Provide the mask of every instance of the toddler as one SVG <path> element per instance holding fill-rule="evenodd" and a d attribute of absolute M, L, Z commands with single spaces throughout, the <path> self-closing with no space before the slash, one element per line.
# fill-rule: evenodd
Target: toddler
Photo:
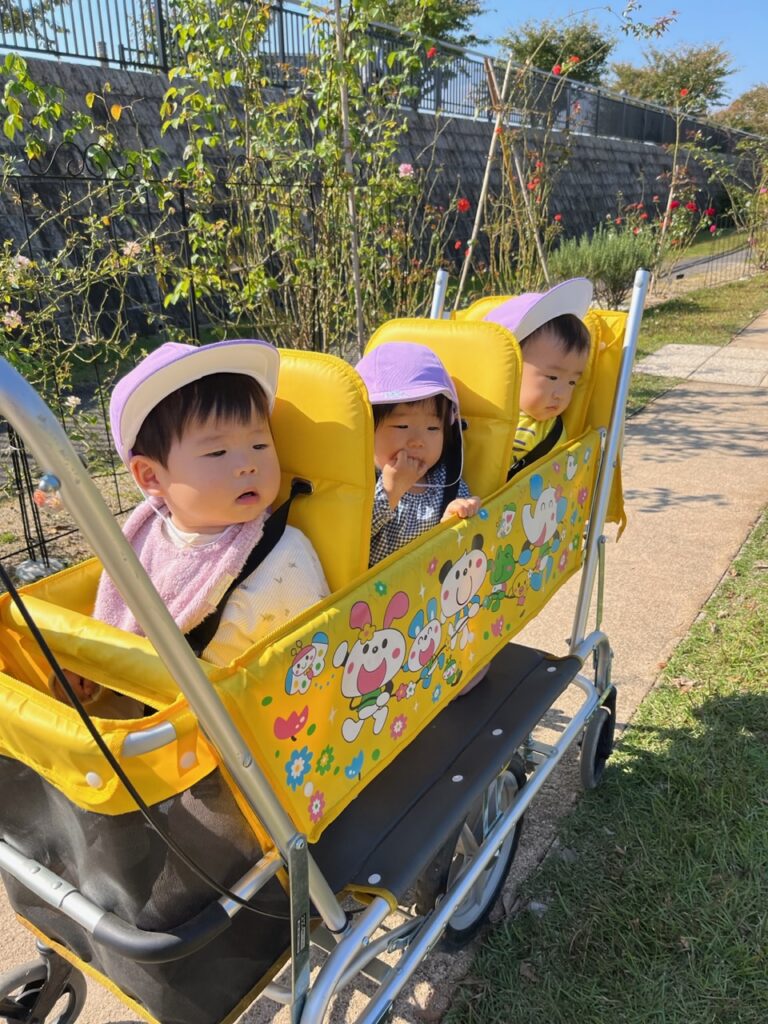
<path fill-rule="evenodd" d="M 367 388 L 374 415 L 374 454 L 377 476 L 372 523 L 370 565 L 374 565 L 422 533 L 453 516 L 464 518 L 474 515 L 480 509 L 480 499 L 471 495 L 462 477 L 463 453 L 458 399 L 453 382 L 438 357 L 428 348 L 418 344 L 395 342 L 381 345 L 365 356 L 356 367 Z"/>
<path fill-rule="evenodd" d="M 526 293 L 502 303 L 489 312 L 484 319 L 498 323 L 514 333 L 520 346 L 523 360 L 519 407 L 519 417 L 513 452 L 515 461 L 510 471 L 510 476 L 543 455 L 565 436 L 561 417 L 570 403 L 575 387 L 585 368 L 590 348 L 590 335 L 583 320 L 592 299 L 592 285 L 587 279 L 575 278 L 556 286 L 545 293 Z"/>
<path fill-rule="evenodd" d="M 145 498 L 128 518 L 122 530 L 179 627 L 195 649 L 192 637 L 206 637 L 202 658 L 224 666 L 259 639 L 329 593 L 320 563 L 307 537 L 289 525 L 281 534 L 272 527 L 268 532 L 273 544 L 256 568 L 247 574 L 262 535 L 280 485 L 280 468 L 270 426 L 279 369 L 279 354 L 273 346 L 257 340 L 232 340 L 204 346 L 168 343 L 151 353 L 117 383 L 110 402 L 110 423 L 116 449 Z M 102 572 L 93 617 L 141 636 L 143 631 L 110 578 Z M 81 697 L 89 700 L 99 691 L 95 683 L 66 673 Z M 225 597 L 221 618 L 211 637 L 205 635 Z M 119 717 L 132 717 L 142 711 L 126 711 L 127 703 Z"/>

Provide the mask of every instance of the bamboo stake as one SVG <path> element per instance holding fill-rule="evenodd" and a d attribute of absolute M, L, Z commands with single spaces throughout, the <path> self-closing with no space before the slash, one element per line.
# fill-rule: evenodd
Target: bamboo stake
<path fill-rule="evenodd" d="M 515 143 L 510 139 L 510 147 L 524 207 L 527 215 L 547 287 L 552 286 L 548 270 L 545 252 L 536 223 L 535 215 L 527 189 L 522 167 Z M 498 89 L 492 64 L 488 60 L 486 68 L 486 73 L 489 79 L 489 88 L 492 95 L 498 95 Z"/>
<path fill-rule="evenodd" d="M 498 91 L 495 77 L 490 59 L 485 57 L 486 72 L 487 76 L 490 68 L 489 83 L 492 106 L 497 111 L 495 124 L 489 148 L 481 191 L 477 206 L 472 234 L 465 254 L 456 296 L 453 308 L 454 312 L 458 309 L 459 303 L 471 262 L 474 246 L 478 237 L 483 218 L 496 144 L 503 118 L 503 108 L 506 98 L 513 64 L 510 56 L 507 62 L 501 97 L 498 96 Z M 493 84 L 491 89 L 491 80 Z"/>
<path fill-rule="evenodd" d="M 354 168 L 350 137 L 350 120 L 348 88 L 344 72 L 344 42 L 340 0 L 334 0 L 335 31 L 340 72 L 340 93 L 342 124 L 342 143 L 345 170 L 349 178 L 348 205 L 351 225 L 351 236 L 350 240 L 354 295 L 355 300 L 357 340 L 360 354 L 362 354 L 365 340 L 365 326 L 364 322 L 359 252 L 359 242 L 358 225 L 354 184 Z"/>

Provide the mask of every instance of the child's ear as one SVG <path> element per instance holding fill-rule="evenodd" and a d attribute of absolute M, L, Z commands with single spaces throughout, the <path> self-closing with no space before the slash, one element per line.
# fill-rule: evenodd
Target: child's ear
<path fill-rule="evenodd" d="M 137 455 L 130 457 L 129 468 L 134 480 L 141 491 L 147 495 L 164 497 L 164 492 L 158 476 L 159 465 L 155 460 L 143 455 Z"/>

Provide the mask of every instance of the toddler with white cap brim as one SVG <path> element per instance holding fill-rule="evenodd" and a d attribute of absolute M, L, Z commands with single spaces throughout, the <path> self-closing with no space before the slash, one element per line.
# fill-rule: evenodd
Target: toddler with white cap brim
<path fill-rule="evenodd" d="M 116 384 L 110 403 L 110 421 L 115 447 L 145 499 L 127 519 L 122 530 L 182 633 L 190 634 L 207 619 L 217 623 L 199 646 L 206 661 L 226 665 L 259 639 L 329 593 L 321 565 L 307 537 L 287 525 L 254 571 L 249 556 L 257 548 L 280 487 L 281 474 L 270 423 L 279 373 L 279 354 L 273 346 L 258 340 L 231 340 L 204 346 L 168 343 L 149 354 Z M 93 617 L 119 628 L 142 636 L 143 630 L 110 578 L 102 572 Z M 66 675 L 79 698 L 94 700 L 100 691 L 92 681 Z M 142 712 L 124 697 L 120 708 L 100 713 L 104 717 L 131 717 Z M 220 620 L 207 618 L 222 609 Z"/>
<path fill-rule="evenodd" d="M 519 460 L 545 440 L 570 404 L 576 386 L 585 369 L 590 347 L 590 336 L 583 319 L 591 303 L 593 291 L 591 282 L 583 278 L 575 278 L 555 286 L 545 293 L 525 293 L 497 305 L 485 316 L 485 320 L 500 324 L 514 334 L 520 346 L 523 361 L 519 405 L 520 413 L 514 446 L 514 459 Z"/>

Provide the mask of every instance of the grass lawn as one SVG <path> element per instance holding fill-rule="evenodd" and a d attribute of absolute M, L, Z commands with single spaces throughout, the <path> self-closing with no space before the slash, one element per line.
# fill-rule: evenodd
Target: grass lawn
<path fill-rule="evenodd" d="M 667 344 L 692 344 L 725 345 L 768 306 L 768 275 L 762 274 L 746 280 L 734 282 L 714 288 L 696 290 L 647 309 L 644 313 L 640 333 L 637 356 L 638 361 Z M 635 373 L 629 395 L 628 414 L 633 415 L 646 404 L 678 383 L 677 379 Z"/>
<path fill-rule="evenodd" d="M 720 228 L 713 238 L 708 229 L 703 230 L 685 252 L 682 258 L 683 262 L 713 256 L 721 256 L 734 251 L 747 244 L 748 232 L 731 228 Z"/>
<path fill-rule="evenodd" d="M 768 1019 L 768 689 L 765 678 L 768 644 L 768 517 L 766 513 L 692 630 L 667 664 L 662 682 L 640 706 L 608 765 L 601 787 L 585 796 L 562 827 L 560 846 L 527 884 L 523 898 L 547 905 L 542 917 L 524 911 L 490 933 L 444 1024 L 764 1024 Z"/>

